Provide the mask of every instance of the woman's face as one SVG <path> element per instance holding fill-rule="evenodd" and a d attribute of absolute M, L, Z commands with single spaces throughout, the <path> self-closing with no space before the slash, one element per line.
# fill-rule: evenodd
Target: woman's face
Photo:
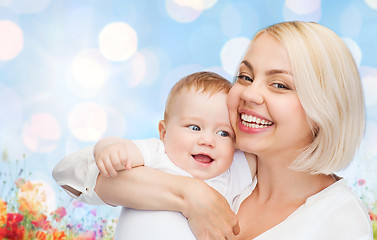
<path fill-rule="evenodd" d="M 246 152 L 254 153 L 260 156 L 274 154 L 279 154 L 274 156 L 297 158 L 296 157 L 302 152 L 303 148 L 312 142 L 313 138 L 307 118 L 297 95 L 289 59 L 285 49 L 271 34 L 265 33 L 257 38 L 249 48 L 242 62 L 241 63 L 237 79 L 228 96 L 228 104 L 231 122 L 235 132 L 237 147 Z"/>

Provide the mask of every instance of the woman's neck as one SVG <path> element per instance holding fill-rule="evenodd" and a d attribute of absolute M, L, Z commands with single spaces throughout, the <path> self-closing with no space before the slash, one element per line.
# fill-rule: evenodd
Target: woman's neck
<path fill-rule="evenodd" d="M 293 161 L 288 161 L 281 156 L 277 159 L 257 157 L 257 169 L 258 183 L 254 192 L 259 201 L 270 202 L 276 201 L 296 204 L 299 205 L 303 204 L 307 198 L 319 192 L 330 185 L 335 182 L 335 179 L 331 176 L 320 174 L 316 174 L 316 175 L 305 172 L 301 172 L 290 169 L 288 164 Z"/>

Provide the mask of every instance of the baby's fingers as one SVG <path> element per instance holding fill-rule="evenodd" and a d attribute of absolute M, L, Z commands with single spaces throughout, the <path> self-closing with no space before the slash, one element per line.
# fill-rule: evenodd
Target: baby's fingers
<path fill-rule="evenodd" d="M 98 161 L 100 162 L 97 162 L 97 166 L 101 174 L 106 177 L 110 177 L 110 175 L 107 171 L 102 161 Z"/>

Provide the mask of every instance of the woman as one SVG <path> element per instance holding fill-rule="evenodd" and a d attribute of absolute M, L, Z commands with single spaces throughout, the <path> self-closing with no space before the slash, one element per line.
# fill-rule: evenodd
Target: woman
<path fill-rule="evenodd" d="M 372 231 L 368 216 L 359 199 L 351 193 L 344 181 L 333 173 L 347 166 L 351 161 L 361 141 L 364 130 L 364 108 L 362 88 L 356 65 L 347 47 L 337 35 L 327 28 L 316 23 L 298 22 L 286 22 L 276 24 L 258 32 L 253 39 L 239 67 L 237 78 L 228 96 L 228 104 L 231 122 L 236 134 L 237 147 L 242 151 L 257 155 L 257 175 L 247 189 L 235 199 L 233 208 L 237 213 L 237 217 L 231 212 L 224 199 L 216 192 L 200 181 L 166 174 L 145 168 L 137 168 L 130 171 L 120 173 L 116 179 L 99 176 L 96 191 L 100 198 L 109 204 L 122 205 L 133 208 L 180 211 L 187 217 L 193 232 L 198 239 L 340 239 L 372 239 Z"/>

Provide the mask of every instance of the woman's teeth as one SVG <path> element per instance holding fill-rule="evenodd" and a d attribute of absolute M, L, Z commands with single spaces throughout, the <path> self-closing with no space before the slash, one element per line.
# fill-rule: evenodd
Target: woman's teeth
<path fill-rule="evenodd" d="M 243 125 L 250 128 L 263 128 L 271 126 L 273 123 L 270 121 L 262 119 L 259 118 L 251 115 L 241 114 L 241 120 L 242 125 Z"/>

